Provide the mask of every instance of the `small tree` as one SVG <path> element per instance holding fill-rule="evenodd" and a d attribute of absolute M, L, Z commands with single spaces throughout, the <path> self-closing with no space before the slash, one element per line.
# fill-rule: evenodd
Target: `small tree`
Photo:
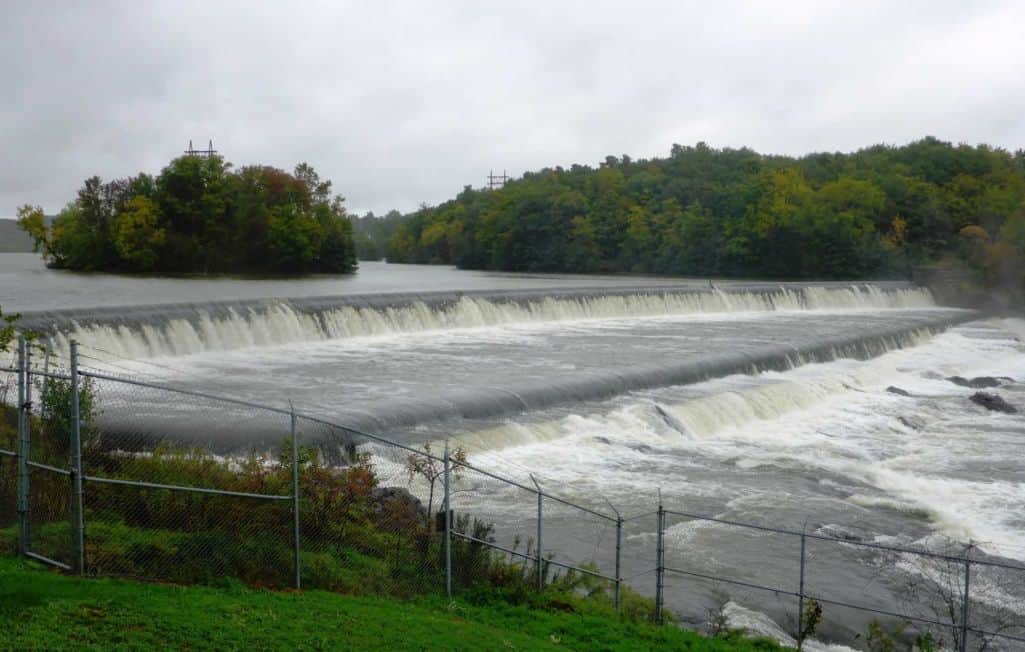
<path fill-rule="evenodd" d="M 40 398 L 42 414 L 46 415 L 43 422 L 44 431 L 61 457 L 65 456 L 70 449 L 71 436 L 73 423 L 70 409 L 72 398 L 72 385 L 70 380 L 58 378 L 47 378 L 43 384 Z M 95 425 L 96 409 L 95 393 L 91 379 L 84 379 L 78 386 L 79 425 L 80 442 L 83 450 L 89 450 L 96 440 L 99 432 Z"/>
<path fill-rule="evenodd" d="M 807 604 L 803 612 L 797 638 L 797 647 L 798 651 L 803 650 L 803 646 L 806 639 L 813 637 L 822 619 L 823 614 L 821 605 L 815 599 L 810 599 Z"/>
<path fill-rule="evenodd" d="M 16 335 L 15 324 L 20 317 L 20 314 L 4 314 L 2 308 L 0 308 L 0 352 L 7 352 Z"/>
<path fill-rule="evenodd" d="M 11 348 L 12 344 L 19 333 L 16 324 L 21 318 L 20 313 L 4 313 L 2 307 L 0 307 L 0 353 L 7 353 Z M 22 330 L 20 333 L 30 345 L 41 350 L 45 348 L 34 342 L 40 337 L 37 332 Z"/>
<path fill-rule="evenodd" d="M 428 483 L 429 491 L 426 519 L 429 528 L 433 512 L 433 499 L 437 481 L 444 476 L 444 461 L 431 454 L 431 446 L 429 442 L 422 446 L 423 453 L 412 453 L 407 457 L 406 466 L 406 471 L 411 482 L 418 477 L 422 478 Z M 458 447 L 450 453 L 451 475 L 456 478 L 462 477 L 462 468 L 467 462 L 467 456 L 464 448 Z"/>

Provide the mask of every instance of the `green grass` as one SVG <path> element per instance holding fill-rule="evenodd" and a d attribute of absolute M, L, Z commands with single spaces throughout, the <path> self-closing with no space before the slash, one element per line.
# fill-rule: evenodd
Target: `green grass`
<path fill-rule="evenodd" d="M 766 640 L 710 639 L 673 627 L 658 627 L 641 623 L 623 623 L 607 617 L 511 605 L 498 600 L 476 603 L 426 598 L 402 601 L 376 597 L 357 597 L 319 591 L 275 592 L 248 589 L 233 583 L 220 588 L 174 586 L 105 579 L 84 579 L 61 575 L 32 562 L 0 556 L 0 649 L 239 649 L 428 650 L 692 650 L 708 651 L 780 649 Z"/>

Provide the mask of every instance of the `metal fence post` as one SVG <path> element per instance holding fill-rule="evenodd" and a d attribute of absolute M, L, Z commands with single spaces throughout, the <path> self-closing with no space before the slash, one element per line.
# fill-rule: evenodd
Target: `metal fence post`
<path fill-rule="evenodd" d="M 616 545 L 615 568 L 615 575 L 616 579 L 615 586 L 615 607 L 617 615 L 621 615 L 621 587 L 622 583 L 621 566 L 621 557 L 622 535 L 623 520 L 621 516 L 617 516 L 616 527 Z"/>
<path fill-rule="evenodd" d="M 798 648 L 801 649 L 803 642 L 803 636 L 804 622 L 803 622 L 805 598 L 804 594 L 805 582 L 806 537 L 803 528 L 800 539 L 800 568 L 798 597 L 799 601 L 799 607 L 797 623 L 797 634 Z"/>
<path fill-rule="evenodd" d="M 622 536 L 623 519 L 620 513 L 607 497 L 605 501 L 616 516 L 616 533 L 615 556 L 615 573 L 614 602 L 617 615 L 621 615 L 621 587 L 622 583 L 621 570 L 621 558 Z"/>
<path fill-rule="evenodd" d="M 72 339 L 71 344 L 70 371 L 71 392 L 70 419 L 70 457 L 71 501 L 72 571 L 78 574 L 83 574 L 85 570 L 84 543 L 83 492 L 82 486 L 83 472 L 82 466 L 81 423 L 79 393 L 78 356 L 78 342 Z"/>
<path fill-rule="evenodd" d="M 970 580 L 971 562 L 969 556 L 971 549 L 971 542 L 965 554 L 964 567 L 965 578 L 964 579 L 964 587 L 962 607 L 961 639 L 961 652 L 966 652 L 969 632 L 969 611 L 970 589 Z"/>
<path fill-rule="evenodd" d="M 657 541 L 656 558 L 657 562 L 656 571 L 656 591 L 655 620 L 657 624 L 663 624 L 663 603 L 664 581 L 664 544 L 665 522 L 665 513 L 662 502 L 661 492 L 659 488 L 659 500 L 657 514 Z"/>
<path fill-rule="evenodd" d="M 444 524 L 444 541 L 445 563 L 446 587 L 446 595 L 450 598 L 452 595 L 452 570 L 451 547 L 451 538 L 452 516 L 450 502 L 451 487 L 450 482 L 451 471 L 449 443 L 446 438 L 444 450 L 444 473 L 443 477 L 444 497 L 444 509 L 445 513 Z"/>
<path fill-rule="evenodd" d="M 537 492 L 537 539 L 536 546 L 537 568 L 537 591 L 542 592 L 544 588 L 544 570 L 543 547 L 543 492 L 535 477 L 531 475 L 531 479 L 535 485 Z"/>
<path fill-rule="evenodd" d="M 29 352 L 25 338 L 20 336 L 18 351 L 18 421 L 17 480 L 18 496 L 17 505 L 19 529 L 18 551 L 22 556 L 28 551 L 29 531 L 29 469 L 28 465 L 30 424 L 31 412 L 30 379 L 28 369 L 30 361 Z"/>
<path fill-rule="evenodd" d="M 293 519 L 294 554 L 294 583 L 296 589 L 301 589 L 301 553 L 300 530 L 300 507 L 299 462 L 296 421 L 296 415 L 294 409 L 290 402 L 291 447 L 292 451 L 292 487 L 293 507 L 292 511 Z"/>

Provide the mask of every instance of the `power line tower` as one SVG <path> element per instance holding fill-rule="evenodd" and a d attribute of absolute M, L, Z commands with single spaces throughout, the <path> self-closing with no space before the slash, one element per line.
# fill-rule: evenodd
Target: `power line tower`
<path fill-rule="evenodd" d="M 207 150 L 198 150 L 194 148 L 192 140 L 190 138 L 188 149 L 184 153 L 191 156 L 200 156 L 208 158 L 218 153 L 213 149 L 212 142 L 212 138 L 209 142 Z"/>
<path fill-rule="evenodd" d="M 488 186 L 490 191 L 504 186 L 508 182 L 509 178 L 504 169 L 502 175 L 495 175 L 491 169 L 488 176 Z"/>

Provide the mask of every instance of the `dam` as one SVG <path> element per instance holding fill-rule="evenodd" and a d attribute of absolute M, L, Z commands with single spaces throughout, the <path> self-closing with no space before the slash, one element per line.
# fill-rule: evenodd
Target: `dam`
<path fill-rule="evenodd" d="M 532 478 L 566 499 L 601 510 L 611 503 L 624 514 L 649 512 L 657 499 L 694 513 L 875 542 L 928 548 L 971 539 L 979 556 L 1025 562 L 1025 472 L 1021 465 L 1025 428 L 1020 415 L 991 412 L 969 400 L 975 390 L 948 379 L 992 377 L 1007 403 L 1025 411 L 1025 323 L 938 305 L 929 292 L 906 282 L 795 283 L 479 274 L 432 267 L 367 265 L 357 278 L 299 281 L 139 279 L 61 274 L 42 270 L 3 274 L 0 304 L 21 310 L 24 324 L 51 342 L 51 358 L 35 364 L 60 364 L 72 338 L 80 342 L 81 366 L 91 371 L 195 392 L 170 401 L 167 393 L 102 382 L 103 411 L 96 416 L 105 431 L 142 444 L 163 438 L 194 442 L 228 455 L 279 445 L 288 421 L 204 401 L 201 395 L 228 396 L 280 410 L 295 409 L 344 426 L 411 445 L 446 440 L 465 451 L 472 464 L 528 485 Z M 666 530 L 667 545 L 726 574 L 780 586 L 792 578 L 793 550 L 768 548 L 759 538 L 741 538 L 714 523 L 680 522 Z M 815 577 L 839 591 L 841 599 L 898 608 L 908 570 L 892 562 L 866 573 L 853 552 L 816 569 Z M 372 454 L 383 485 L 404 483 L 403 458 L 347 430 L 327 428 L 306 434 L 332 457 L 356 445 Z M 482 488 L 473 514 L 499 524 L 511 537 L 529 529 L 534 506 L 497 485 Z M 547 544 L 582 561 L 610 540 L 592 525 L 566 519 L 546 535 Z M 722 599 L 716 586 L 689 582 L 665 589 L 681 613 L 700 614 Z M 1003 608 L 1025 615 L 1025 597 L 979 578 L 978 609 Z M 733 599 L 776 623 L 786 622 L 788 606 L 769 597 L 731 593 Z M 849 614 L 830 617 L 830 639 L 851 641 L 868 623 Z M 639 524 L 625 533 L 626 549 L 652 548 L 654 528 Z M 650 559 L 624 559 L 624 576 L 651 568 Z M 39 276 L 58 291 L 39 292 Z"/>
<path fill-rule="evenodd" d="M 725 287 L 623 287 L 382 293 L 329 297 L 184 303 L 25 312 L 24 325 L 46 335 L 57 358 L 65 357 L 72 339 L 79 341 L 87 365 L 147 375 L 159 368 L 162 382 L 279 406 L 289 402 L 315 410 L 357 430 L 389 434 L 423 427 L 464 429 L 466 423 L 585 401 L 603 400 L 632 391 L 692 383 L 733 374 L 756 373 L 845 358 L 865 359 L 914 344 L 974 315 L 968 311 L 937 308 L 928 291 L 905 284 L 735 284 Z M 242 433 L 223 432 L 222 443 L 256 444 L 261 438 L 250 426 Z M 185 437 L 195 426 L 177 416 L 158 430 Z"/>

